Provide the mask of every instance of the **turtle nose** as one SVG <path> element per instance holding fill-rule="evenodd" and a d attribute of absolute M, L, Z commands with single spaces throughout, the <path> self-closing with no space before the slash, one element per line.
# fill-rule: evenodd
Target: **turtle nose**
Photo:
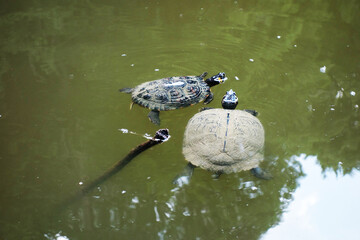
<path fill-rule="evenodd" d="M 225 82 L 228 78 L 227 78 L 225 73 L 224 72 L 220 72 L 218 75 L 221 83 Z"/>
<path fill-rule="evenodd" d="M 231 88 L 228 92 L 227 90 L 227 94 L 230 95 L 236 95 L 236 94 Z"/>

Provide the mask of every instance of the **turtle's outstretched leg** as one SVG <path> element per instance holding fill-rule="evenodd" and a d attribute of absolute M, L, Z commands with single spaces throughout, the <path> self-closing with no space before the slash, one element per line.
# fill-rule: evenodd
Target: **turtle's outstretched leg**
<path fill-rule="evenodd" d="M 148 115 L 149 118 L 151 122 L 157 125 L 160 125 L 159 111 L 155 110 L 152 110 Z"/>
<path fill-rule="evenodd" d="M 173 183 L 174 184 L 179 185 L 180 187 L 186 184 L 189 184 L 191 178 L 193 173 L 194 169 L 196 166 L 190 163 L 188 163 L 181 173 L 174 178 Z"/>
<path fill-rule="evenodd" d="M 118 90 L 121 92 L 128 93 L 129 94 L 133 92 L 134 88 L 123 88 Z"/>
<path fill-rule="evenodd" d="M 246 110 L 243 110 L 251 114 L 256 117 L 258 114 L 259 113 L 255 110 L 244 109 Z"/>
<path fill-rule="evenodd" d="M 209 96 L 205 99 L 204 104 L 208 104 L 209 103 L 213 100 L 213 96 L 214 96 L 212 92 L 210 92 Z"/>
<path fill-rule="evenodd" d="M 260 168 L 261 167 L 255 167 L 257 168 L 253 168 L 250 170 L 252 174 L 256 177 L 261 179 L 268 180 L 272 178 L 272 176 L 268 173 Z"/>

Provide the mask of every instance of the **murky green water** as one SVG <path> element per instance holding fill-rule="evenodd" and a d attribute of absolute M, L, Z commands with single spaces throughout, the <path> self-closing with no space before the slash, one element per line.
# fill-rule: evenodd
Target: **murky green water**
<path fill-rule="evenodd" d="M 357 0 L 349 1 L 185 1 L 43 1 L 0 2 L 0 162 L 0 239 L 282 239 L 299 237 L 306 232 L 301 239 L 341 239 L 357 239 L 360 197 L 356 187 L 360 179 L 360 120 L 359 116 L 360 94 L 360 4 Z M 237 92 L 240 102 L 238 108 L 256 109 L 266 132 L 266 159 L 263 166 L 275 177 L 270 181 L 258 180 L 247 172 L 225 175 L 216 180 L 206 171 L 197 168 L 190 184 L 178 189 L 170 182 L 186 164 L 182 155 L 182 139 L 186 123 L 203 105 L 161 113 L 162 127 L 169 127 L 172 138 L 142 154 L 121 172 L 79 201 L 58 212 L 55 207 L 81 187 L 80 182 L 86 183 L 98 176 L 135 146 L 146 140 L 139 136 L 122 133 L 119 129 L 125 128 L 140 134 L 153 134 L 158 128 L 147 120 L 148 110 L 137 106 L 129 110 L 130 96 L 118 92 L 119 88 L 133 86 L 149 80 L 178 75 L 196 75 L 205 71 L 214 74 L 224 70 L 230 78 L 226 83 L 213 88 L 215 99 L 209 107 L 221 107 L 220 100 L 224 93 L 231 88 Z"/>

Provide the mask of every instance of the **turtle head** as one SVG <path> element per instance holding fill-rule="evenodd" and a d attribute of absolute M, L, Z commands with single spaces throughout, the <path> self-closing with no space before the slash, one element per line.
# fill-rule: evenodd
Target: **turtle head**
<path fill-rule="evenodd" d="M 223 72 L 222 72 L 218 73 L 218 74 L 211 77 L 205 80 L 205 81 L 209 87 L 210 87 L 220 84 L 220 83 L 224 83 L 227 79 L 226 74 Z"/>
<path fill-rule="evenodd" d="M 159 129 L 155 134 L 155 135 L 152 139 L 152 140 L 161 142 L 165 142 L 166 141 L 170 138 L 169 131 L 168 129 Z"/>
<path fill-rule="evenodd" d="M 225 109 L 235 109 L 238 103 L 238 97 L 237 97 L 235 92 L 231 89 L 228 91 L 227 91 L 222 100 L 222 107 Z"/>

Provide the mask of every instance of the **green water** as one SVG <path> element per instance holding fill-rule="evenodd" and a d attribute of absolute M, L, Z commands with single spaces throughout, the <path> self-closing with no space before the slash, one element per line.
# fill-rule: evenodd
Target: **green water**
<path fill-rule="evenodd" d="M 218 0 L 184 1 L 30 1 L 0 2 L 0 188 L 0 239 L 7 239 L 293 239 L 292 234 L 299 232 L 298 239 L 344 239 L 357 239 L 360 212 L 356 187 L 360 179 L 360 120 L 359 116 L 360 94 L 360 4 L 358 0 L 340 1 L 222 1 Z M 265 162 L 261 165 L 274 176 L 270 181 L 258 180 L 247 172 L 225 175 L 213 180 L 211 173 L 196 168 L 191 184 L 177 188 L 170 182 L 183 168 L 186 163 L 182 154 L 182 139 L 187 122 L 203 104 L 179 110 L 160 113 L 163 127 L 170 128 L 171 140 L 145 152 L 134 160 L 122 171 L 85 197 L 59 212 L 55 207 L 86 183 L 97 177 L 134 147 L 146 140 L 140 136 L 122 133 L 119 129 L 125 128 L 140 134 L 152 134 L 159 128 L 147 121 L 148 110 L 137 106 L 129 110 L 130 96 L 118 92 L 118 88 L 135 86 L 146 81 L 177 75 L 196 75 L 206 71 L 212 75 L 224 70 L 230 80 L 213 88 L 214 100 L 209 107 L 221 107 L 220 99 L 231 87 L 239 97 L 239 108 L 257 109 L 266 133 Z M 303 227 L 308 212 L 301 207 L 304 192 L 317 194 L 319 201 L 309 200 L 312 217 L 309 228 Z"/>

